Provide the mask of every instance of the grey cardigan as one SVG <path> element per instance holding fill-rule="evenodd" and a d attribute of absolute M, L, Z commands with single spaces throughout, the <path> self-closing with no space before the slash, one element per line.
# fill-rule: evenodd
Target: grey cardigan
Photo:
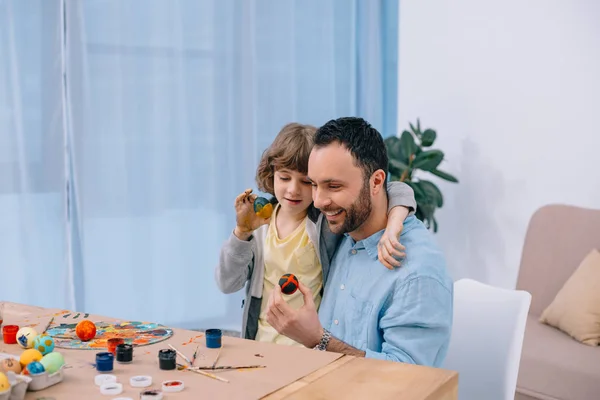
<path fill-rule="evenodd" d="M 263 246 L 269 225 L 263 225 L 257 229 L 247 241 L 242 241 L 232 233 L 221 248 L 219 262 L 215 270 L 215 277 L 217 285 L 222 292 L 227 294 L 237 292 L 246 286 L 246 296 L 242 303 L 244 307 L 241 336 L 247 339 L 255 339 L 258 328 L 258 321 L 261 309 L 264 274 Z M 325 285 L 328 275 L 330 262 L 343 236 L 330 231 L 328 223 L 324 222 L 324 218 L 320 211 L 311 205 L 308 212 L 307 233 L 317 252 L 323 271 L 323 285 Z M 397 206 L 404 206 L 410 209 L 410 215 L 416 211 L 416 204 L 413 189 L 405 183 L 399 182 L 390 182 L 388 186 L 388 211 Z"/>

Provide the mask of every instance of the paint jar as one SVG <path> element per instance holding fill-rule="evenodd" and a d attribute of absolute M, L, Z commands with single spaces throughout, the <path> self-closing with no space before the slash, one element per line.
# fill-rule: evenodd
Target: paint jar
<path fill-rule="evenodd" d="M 16 344 L 17 342 L 16 337 L 17 333 L 19 330 L 19 326 L 15 325 L 6 325 L 2 327 L 3 340 L 5 344 Z"/>
<path fill-rule="evenodd" d="M 107 344 L 108 352 L 110 352 L 114 355 L 116 355 L 116 347 L 120 344 L 124 343 L 124 339 L 120 338 L 110 338 L 112 339 L 108 339 Z"/>
<path fill-rule="evenodd" d="M 162 370 L 174 370 L 176 367 L 176 358 L 177 354 L 175 350 L 169 349 L 163 349 L 158 352 L 159 364 L 159 368 Z"/>
<path fill-rule="evenodd" d="M 133 347 L 131 344 L 127 344 L 121 343 L 123 344 L 118 344 L 116 348 L 116 361 L 120 363 L 128 363 L 132 362 L 133 354 Z"/>
<path fill-rule="evenodd" d="M 111 371 L 113 370 L 113 366 L 114 356 L 112 353 L 108 352 L 101 352 L 96 354 L 96 367 L 97 371 L 102 372 L 106 372 Z"/>
<path fill-rule="evenodd" d="M 219 329 L 209 329 L 205 331 L 206 341 L 206 347 L 209 348 L 220 348 L 222 344 L 222 331 Z"/>

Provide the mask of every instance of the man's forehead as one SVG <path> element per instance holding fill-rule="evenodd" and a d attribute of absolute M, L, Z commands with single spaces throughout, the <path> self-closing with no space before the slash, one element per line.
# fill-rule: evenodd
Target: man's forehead
<path fill-rule="evenodd" d="M 333 143 L 323 147 L 315 147 L 311 152 L 308 169 L 308 177 L 314 181 L 326 181 L 341 180 L 358 171 L 353 171 L 358 168 L 354 163 L 353 156 L 347 148 L 338 143 Z"/>

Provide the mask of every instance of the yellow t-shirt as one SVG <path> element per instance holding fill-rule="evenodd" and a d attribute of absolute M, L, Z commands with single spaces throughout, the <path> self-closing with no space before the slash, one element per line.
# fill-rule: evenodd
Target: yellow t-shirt
<path fill-rule="evenodd" d="M 266 309 L 271 292 L 278 283 L 281 276 L 287 273 L 293 273 L 305 285 L 311 289 L 317 310 L 321 301 L 321 290 L 323 285 L 322 268 L 313 245 L 306 230 L 307 216 L 293 232 L 283 239 L 279 238 L 276 227 L 278 206 L 274 211 L 266 236 L 264 246 L 264 263 L 265 267 L 261 309 L 256 340 L 259 341 L 302 346 L 286 336 L 280 334 L 266 322 Z M 281 294 L 285 301 L 295 309 L 301 308 L 304 304 L 303 294 L 298 290 L 292 295 Z"/>

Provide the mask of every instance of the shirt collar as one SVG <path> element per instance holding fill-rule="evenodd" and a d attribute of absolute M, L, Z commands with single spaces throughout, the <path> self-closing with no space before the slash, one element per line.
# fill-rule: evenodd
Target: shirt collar
<path fill-rule="evenodd" d="M 386 229 L 383 229 L 362 240 L 355 242 L 349 234 L 345 232 L 345 236 L 350 240 L 352 247 L 358 250 L 365 248 L 370 257 L 374 259 L 378 259 L 378 244 Z"/>

